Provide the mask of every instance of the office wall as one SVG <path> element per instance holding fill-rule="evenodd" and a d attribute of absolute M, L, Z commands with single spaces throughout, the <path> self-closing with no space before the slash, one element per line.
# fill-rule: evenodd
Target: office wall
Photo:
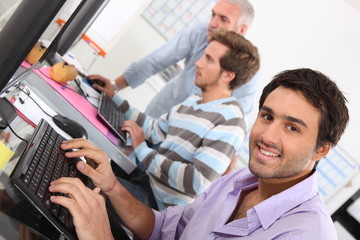
<path fill-rule="evenodd" d="M 302 67 L 309 67 L 322 71 L 338 83 L 339 87 L 345 92 L 348 99 L 351 118 L 348 130 L 340 143 L 354 158 L 360 159 L 354 139 L 360 132 L 357 124 L 360 120 L 360 99 L 359 95 L 360 85 L 360 12 L 350 4 L 348 0 L 304 0 L 300 1 L 294 0 L 274 0 L 270 1 L 252 0 L 256 11 L 255 21 L 248 36 L 259 48 L 262 58 L 261 76 L 263 85 L 275 74 L 281 70 Z"/>
<path fill-rule="evenodd" d="M 125 68 L 134 61 L 144 56 L 152 51 L 166 42 L 166 40 L 153 28 L 149 24 L 144 18 L 140 17 L 134 21 L 130 28 L 124 35 L 120 40 L 117 45 L 112 48 L 105 58 L 97 57 L 89 72 L 94 73 L 104 73 L 108 77 L 112 79 L 120 75 Z"/>

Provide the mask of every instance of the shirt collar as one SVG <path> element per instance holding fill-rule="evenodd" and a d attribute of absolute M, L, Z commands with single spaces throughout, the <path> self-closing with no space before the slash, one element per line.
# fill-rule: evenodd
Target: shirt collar
<path fill-rule="evenodd" d="M 247 211 L 247 217 L 232 222 L 218 227 L 214 232 L 228 234 L 230 233 L 236 236 L 246 236 L 250 234 L 261 226 L 266 230 L 276 221 L 292 209 L 298 206 L 304 202 L 314 197 L 317 193 L 317 175 L 314 170 L 314 173 L 302 181 L 288 189 L 280 193 L 275 195 L 264 201 L 256 205 Z M 238 177 L 234 177 L 233 182 L 233 189 L 228 196 L 239 196 L 239 192 L 251 188 L 258 186 L 258 178 L 251 173 L 250 173 L 249 169 L 243 169 L 244 172 Z M 226 222 L 232 213 L 233 212 L 229 212 L 225 214 L 221 222 Z M 233 211 L 233 209 L 229 210 Z"/>
<path fill-rule="evenodd" d="M 316 195 L 318 191 L 317 180 L 317 175 L 315 170 L 309 177 L 300 182 L 288 189 L 277 194 L 254 206 L 254 208 L 264 229 L 268 229 L 274 222 L 287 212 L 301 204 L 306 201 L 311 199 Z"/>

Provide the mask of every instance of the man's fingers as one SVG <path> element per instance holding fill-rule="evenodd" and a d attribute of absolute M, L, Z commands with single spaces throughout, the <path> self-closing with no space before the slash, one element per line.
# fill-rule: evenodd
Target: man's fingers
<path fill-rule="evenodd" d="M 74 211 L 80 211 L 82 206 L 78 204 L 85 201 L 86 203 L 86 188 L 80 179 L 74 178 L 61 178 L 52 182 L 49 188 L 49 191 L 52 192 L 62 193 L 68 195 L 68 197 L 62 196 L 53 196 L 51 197 L 51 201 L 60 204 L 65 207 Z M 84 193 L 85 190 L 85 195 Z"/>
<path fill-rule="evenodd" d="M 79 179 L 73 178 L 61 178 L 53 182 L 49 188 L 50 192 L 54 192 L 63 193 L 68 196 L 52 196 L 51 201 L 64 207 L 69 209 L 70 212 L 74 218 L 74 222 L 78 228 L 82 229 L 88 227 L 89 222 L 92 219 L 89 219 L 89 215 L 92 215 L 93 211 L 104 210 L 105 202 L 104 198 L 99 194 L 100 190 L 98 187 L 93 190 L 86 187 Z"/>
<path fill-rule="evenodd" d="M 61 147 L 63 150 L 76 149 L 84 148 L 95 149 L 100 149 L 94 145 L 87 140 L 83 138 L 75 138 L 77 139 L 73 139 L 67 140 L 62 142 Z"/>

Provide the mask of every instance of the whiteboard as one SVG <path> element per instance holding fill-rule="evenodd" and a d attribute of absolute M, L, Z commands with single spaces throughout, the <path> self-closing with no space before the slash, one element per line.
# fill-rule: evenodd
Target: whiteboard
<path fill-rule="evenodd" d="M 217 0 L 181 0 L 183 1 L 175 0 L 152 0 L 148 7 L 145 10 L 142 15 L 149 23 L 167 39 L 169 39 L 176 35 L 180 31 L 185 27 L 189 25 L 195 24 L 201 22 L 208 22 L 211 15 L 211 11 Z"/>
<path fill-rule="evenodd" d="M 151 0 L 132 0 L 128 1 L 120 0 L 110 0 L 102 11 L 95 20 L 85 34 L 98 45 L 106 52 L 109 52 L 111 48 L 112 48 L 131 25 L 137 17 L 139 17 L 142 11 L 147 7 Z"/>

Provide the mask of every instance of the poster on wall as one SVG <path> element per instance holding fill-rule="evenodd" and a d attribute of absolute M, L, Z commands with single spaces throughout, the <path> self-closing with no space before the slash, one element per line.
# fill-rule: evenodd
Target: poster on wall
<path fill-rule="evenodd" d="M 211 15 L 211 9 L 215 4 L 217 0 L 185 0 L 181 1 L 175 0 L 152 0 L 148 7 L 145 10 L 142 15 L 149 23 L 167 39 L 171 38 L 184 28 L 186 26 L 202 22 L 207 22 Z"/>

